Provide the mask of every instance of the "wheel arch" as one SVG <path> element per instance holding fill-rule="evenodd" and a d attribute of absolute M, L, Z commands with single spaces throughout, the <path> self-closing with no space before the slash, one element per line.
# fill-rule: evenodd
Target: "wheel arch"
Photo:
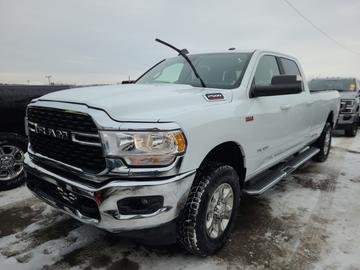
<path fill-rule="evenodd" d="M 329 113 L 325 123 L 329 122 L 334 129 L 335 123 L 336 125 L 336 120 L 334 118 L 334 113 L 333 111 L 329 111 L 331 112 Z"/>
<path fill-rule="evenodd" d="M 213 148 L 208 153 L 202 161 L 200 167 L 204 166 L 205 163 L 209 161 L 215 161 L 219 162 L 224 163 L 233 167 L 237 172 L 239 176 L 240 182 L 240 186 L 242 187 L 245 179 L 246 173 L 246 162 L 244 150 L 241 145 L 234 141 L 228 141 L 217 145 Z"/>

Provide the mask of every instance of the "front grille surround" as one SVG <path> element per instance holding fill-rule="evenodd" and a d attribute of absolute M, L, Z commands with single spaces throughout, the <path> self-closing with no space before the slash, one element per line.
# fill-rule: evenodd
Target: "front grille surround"
<path fill-rule="evenodd" d="M 101 142 L 97 127 L 90 115 L 76 112 L 57 109 L 31 106 L 27 111 L 27 118 L 29 125 L 29 138 L 31 150 L 44 156 L 68 165 L 78 168 L 86 173 L 96 174 L 100 173 L 106 169 L 106 162 L 101 145 Z M 67 131 L 71 134 L 71 140 L 66 140 L 51 136 L 36 131 L 37 126 L 45 127 L 49 129 Z M 79 140 L 78 134 L 88 134 L 89 142 Z M 82 135 L 82 139 L 87 138 Z"/>
<path fill-rule="evenodd" d="M 67 129 L 76 132 L 83 132 L 93 134 L 98 134 L 98 129 L 95 123 L 91 117 L 87 114 L 80 112 L 70 111 L 53 108 L 41 107 L 29 107 L 27 110 L 27 117 L 29 121 L 42 125 L 53 128 L 63 129 Z"/>

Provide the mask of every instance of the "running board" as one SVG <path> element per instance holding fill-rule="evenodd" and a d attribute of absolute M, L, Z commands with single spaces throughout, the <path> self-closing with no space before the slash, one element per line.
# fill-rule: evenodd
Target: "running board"
<path fill-rule="evenodd" d="M 298 154 L 291 159 L 286 162 L 281 164 L 274 169 L 270 169 L 252 178 L 246 182 L 243 191 L 246 194 L 252 196 L 256 196 L 261 194 L 272 187 L 285 177 L 287 176 L 299 167 L 318 153 L 320 149 L 313 147 L 309 147 Z"/>

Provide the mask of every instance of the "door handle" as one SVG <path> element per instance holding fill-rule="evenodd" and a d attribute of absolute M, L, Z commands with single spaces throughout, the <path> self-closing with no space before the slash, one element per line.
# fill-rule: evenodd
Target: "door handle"
<path fill-rule="evenodd" d="M 280 109 L 284 111 L 288 110 L 292 107 L 289 105 L 283 105 L 279 107 L 281 108 Z"/>

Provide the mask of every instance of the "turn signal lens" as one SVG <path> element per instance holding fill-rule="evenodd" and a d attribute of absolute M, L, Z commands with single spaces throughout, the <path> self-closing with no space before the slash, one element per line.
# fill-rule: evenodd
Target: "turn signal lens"
<path fill-rule="evenodd" d="M 179 132 L 175 134 L 175 139 L 176 137 L 178 151 L 179 153 L 183 153 L 185 151 L 186 147 L 186 143 L 183 133 L 179 131 Z"/>

